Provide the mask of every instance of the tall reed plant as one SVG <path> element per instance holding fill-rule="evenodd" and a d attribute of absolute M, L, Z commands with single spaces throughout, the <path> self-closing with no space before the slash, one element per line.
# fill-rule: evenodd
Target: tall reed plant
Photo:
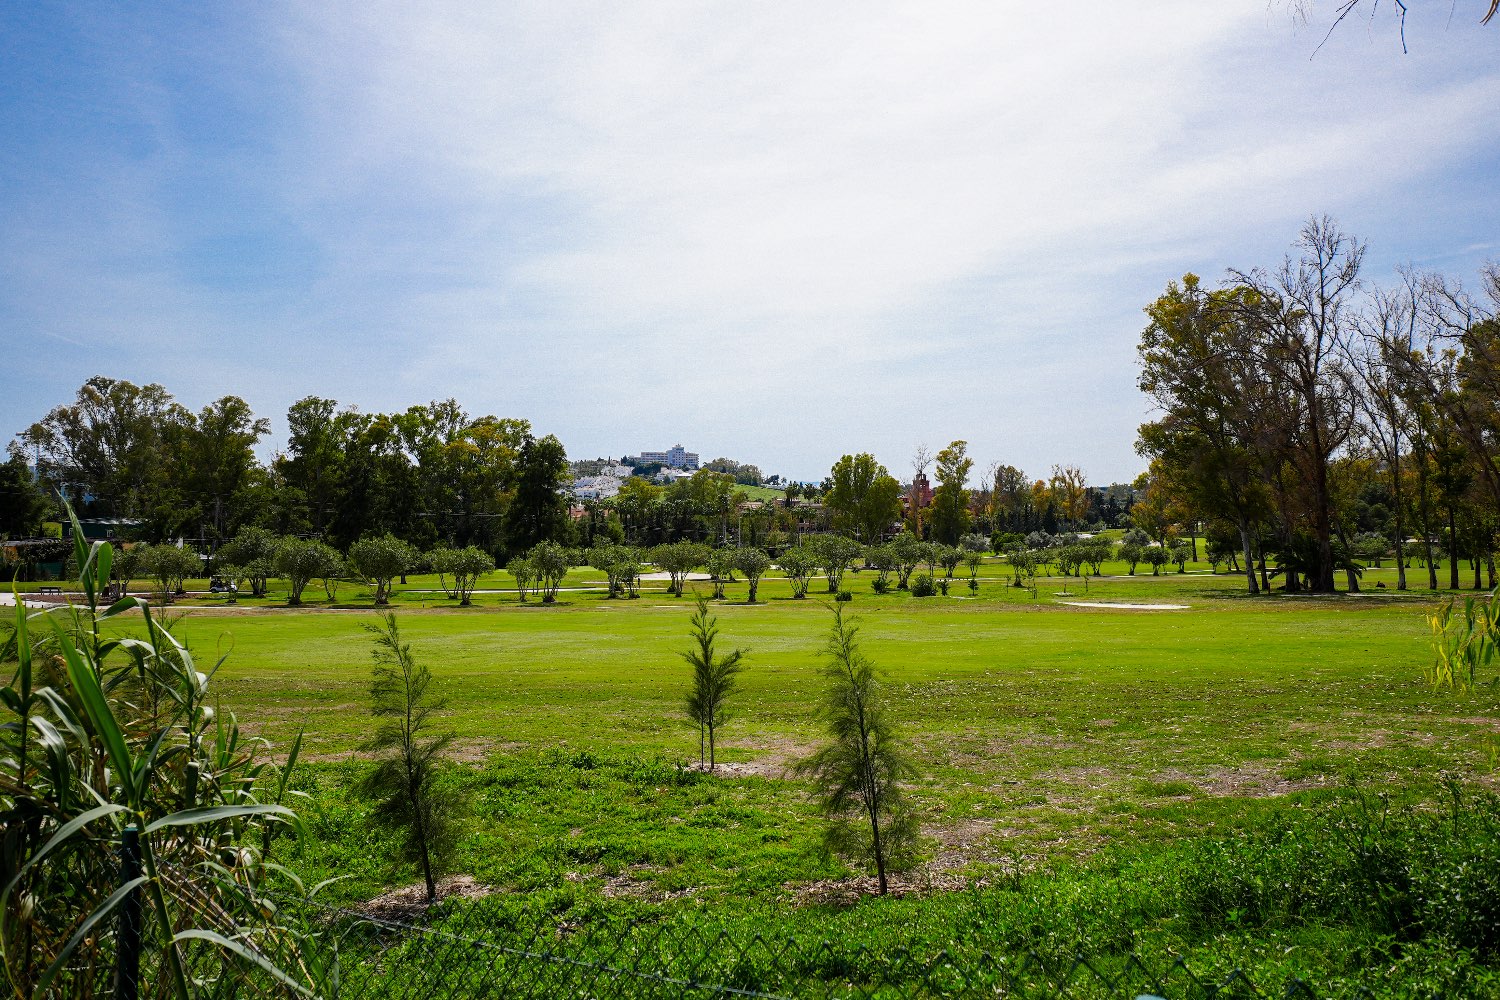
<path fill-rule="evenodd" d="M 0 960 L 11 994 L 17 997 L 85 997 L 110 991 L 119 961 L 116 930 L 122 913 L 140 911 L 141 995 L 186 998 L 242 975 L 280 992 L 302 993 L 309 987 L 265 956 L 287 953 L 286 936 L 257 890 L 276 868 L 271 856 L 278 832 L 299 830 L 296 814 L 286 804 L 301 735 L 281 766 L 268 760 L 269 743 L 243 735 L 232 713 L 222 711 L 210 698 L 210 682 L 218 664 L 205 672 L 147 602 L 128 596 L 101 608 L 102 589 L 110 580 L 115 551 L 107 542 L 88 543 L 69 509 L 82 603 L 60 609 L 30 612 L 18 597 L 11 631 L 0 654 L 9 674 L 0 701 Z M 139 871 L 121 861 L 118 850 L 129 829 L 139 844 Z"/>

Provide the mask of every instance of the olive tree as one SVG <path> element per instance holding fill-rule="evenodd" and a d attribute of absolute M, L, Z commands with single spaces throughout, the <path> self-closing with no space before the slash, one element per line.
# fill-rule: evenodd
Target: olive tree
<path fill-rule="evenodd" d="M 528 554 L 528 559 L 535 568 L 537 575 L 537 582 L 544 605 L 555 602 L 557 593 L 568 571 L 575 562 L 571 551 L 556 542 L 544 541 L 533 547 Z"/>
<path fill-rule="evenodd" d="M 539 576 L 538 569 L 533 560 L 527 556 L 518 556 L 513 558 L 507 563 L 506 571 L 512 575 L 516 585 L 520 602 L 525 603 L 528 599 Z"/>
<path fill-rule="evenodd" d="M 294 606 L 301 604 L 303 591 L 311 580 L 325 576 L 340 560 L 339 553 L 321 541 L 286 538 L 278 546 L 273 563 L 276 575 L 287 581 L 289 590 L 288 604 Z"/>
<path fill-rule="evenodd" d="M 390 534 L 378 537 L 361 539 L 350 547 L 348 561 L 354 572 L 374 586 L 374 600 L 376 605 L 388 605 L 393 580 L 408 571 L 418 560 L 419 554 L 414 547 Z"/>
<path fill-rule="evenodd" d="M 828 592 L 835 593 L 840 589 L 842 579 L 849 566 L 861 553 L 861 546 L 852 540 L 838 535 L 822 535 L 809 540 L 806 547 L 813 555 L 826 578 Z"/>
<path fill-rule="evenodd" d="M 710 575 L 713 588 L 713 599 L 722 600 L 725 596 L 724 590 L 725 584 L 731 580 L 735 565 L 736 554 L 734 549 L 723 548 L 713 550 L 708 557 L 707 566 Z"/>
<path fill-rule="evenodd" d="M 172 596 L 182 591 L 184 579 L 201 569 L 202 562 L 195 552 L 172 545 L 161 544 L 138 547 L 137 554 L 139 571 L 156 583 L 163 604 L 169 603 Z"/>
<path fill-rule="evenodd" d="M 700 544 L 685 542 L 657 545 L 651 552 L 651 561 L 669 574 L 670 581 L 669 592 L 678 597 L 682 596 L 687 575 L 707 561 L 710 549 Z"/>
<path fill-rule="evenodd" d="M 253 597 L 265 597 L 268 578 L 275 573 L 274 562 L 281 540 L 266 529 L 249 525 L 241 529 L 231 541 L 220 547 L 217 553 L 218 558 L 230 564 L 241 566 L 247 571 Z"/>
<path fill-rule="evenodd" d="M 908 532 L 903 532 L 890 542 L 888 547 L 895 564 L 895 569 L 897 576 L 897 590 L 908 590 L 910 576 L 927 555 L 929 550 L 927 545 Z"/>
<path fill-rule="evenodd" d="M 760 580 L 771 565 L 770 555 L 757 547 L 737 550 L 735 565 L 745 576 L 749 586 L 748 603 L 756 603 Z"/>
<path fill-rule="evenodd" d="M 886 593 L 890 587 L 889 579 L 891 574 L 897 567 L 897 561 L 890 545 L 873 546 L 867 551 L 866 556 L 867 563 L 876 571 L 877 576 L 871 587 L 877 593 Z"/>
<path fill-rule="evenodd" d="M 794 546 L 781 554 L 778 563 L 792 587 L 792 595 L 794 599 L 805 599 L 811 577 L 819 568 L 818 558 L 804 546 Z"/>
<path fill-rule="evenodd" d="M 440 574 L 441 585 L 448 597 L 459 600 L 461 606 L 472 606 L 472 595 L 480 577 L 495 570 L 495 562 L 492 556 L 477 546 L 469 546 L 462 549 L 441 548 L 433 551 L 429 558 L 433 570 Z M 452 578 L 451 589 L 448 581 L 448 577 Z"/>

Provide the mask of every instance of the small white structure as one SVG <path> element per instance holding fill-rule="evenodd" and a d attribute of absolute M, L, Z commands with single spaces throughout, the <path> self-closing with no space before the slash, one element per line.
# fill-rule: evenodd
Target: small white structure
<path fill-rule="evenodd" d="M 600 500 L 612 498 L 619 493 L 622 480 L 614 476 L 601 475 L 599 476 L 581 477 L 575 480 L 573 486 L 573 495 L 579 499 L 593 499 Z"/>

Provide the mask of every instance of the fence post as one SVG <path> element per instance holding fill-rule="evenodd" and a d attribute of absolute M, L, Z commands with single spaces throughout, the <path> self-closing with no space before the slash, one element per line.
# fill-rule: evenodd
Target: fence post
<path fill-rule="evenodd" d="M 142 902 L 139 887 L 135 887 L 121 903 L 117 943 L 115 1000 L 138 1000 Z M 122 885 L 140 876 L 142 866 L 138 827 L 132 823 L 124 828 L 120 848 L 120 877 Z"/>

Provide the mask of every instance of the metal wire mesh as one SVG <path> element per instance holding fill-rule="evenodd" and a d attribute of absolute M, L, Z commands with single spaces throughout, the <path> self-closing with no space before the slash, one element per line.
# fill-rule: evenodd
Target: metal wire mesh
<path fill-rule="evenodd" d="M 403 920 L 327 905 L 297 893 L 260 891 L 215 872 L 164 871 L 176 899 L 189 901 L 173 932 L 192 927 L 218 936 L 181 937 L 175 948 L 191 995 L 198 998 L 319 997 L 325 1000 L 552 1000 L 664 1000 L 668 998 L 749 997 L 770 1000 L 902 1000 L 1004 998 L 1035 1000 L 1159 997 L 1168 1000 L 1319 1000 L 1301 979 L 1260 985 L 1242 970 L 1195 971 L 1181 957 L 1148 958 L 1133 952 L 1096 955 L 1026 951 L 1008 956 L 960 946 L 934 954 L 791 936 L 740 935 L 681 922 L 578 918 L 520 911 L 495 899 L 446 900 Z M 47 995 L 60 997 L 123 996 L 115 974 L 121 963 L 119 920 L 101 924 L 89 960 L 59 978 Z M 139 997 L 173 997 L 173 977 L 161 934 L 145 906 L 139 957 Z M 252 927 L 242 920 L 250 913 L 260 918 Z"/>

